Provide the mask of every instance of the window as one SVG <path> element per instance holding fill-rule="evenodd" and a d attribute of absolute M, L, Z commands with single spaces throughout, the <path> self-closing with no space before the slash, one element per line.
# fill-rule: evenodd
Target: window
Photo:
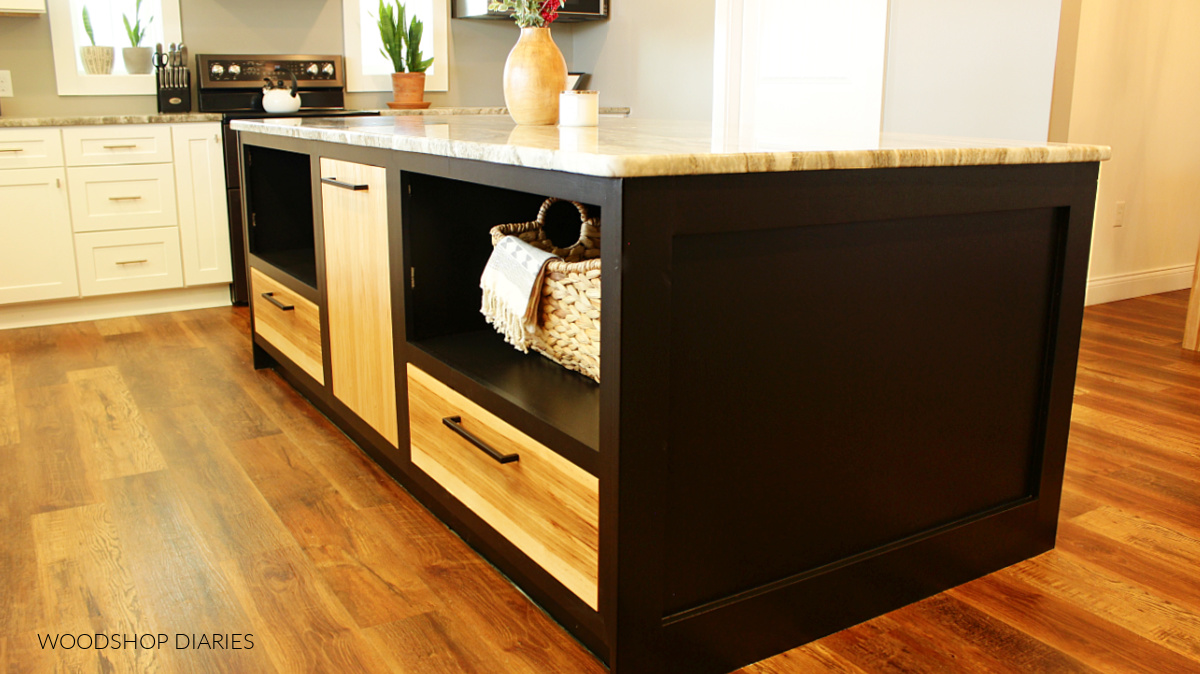
<path fill-rule="evenodd" d="M 343 0 L 343 20 L 347 86 L 348 92 L 391 91 L 391 74 L 394 70 L 390 60 L 381 53 L 382 43 L 377 25 L 379 0 Z M 446 91 L 448 87 L 448 51 L 447 23 L 449 13 L 447 0 L 403 0 L 408 13 L 422 20 L 424 27 L 421 49 L 425 58 L 433 56 L 435 60 L 427 72 L 426 91 Z"/>
<path fill-rule="evenodd" d="M 48 0 L 48 6 L 58 91 L 59 95 L 154 95 L 155 91 L 154 74 L 131 75 L 126 72 L 121 49 L 131 46 L 122 19 L 123 14 L 133 19 L 136 0 Z M 153 48 L 156 43 L 168 44 L 181 42 L 179 2 L 175 0 L 142 0 L 139 16 L 146 33 L 140 46 Z M 91 75 L 85 71 L 80 47 L 92 45 L 83 25 L 82 14 L 85 5 L 89 13 L 96 45 L 114 47 L 112 74 Z"/>

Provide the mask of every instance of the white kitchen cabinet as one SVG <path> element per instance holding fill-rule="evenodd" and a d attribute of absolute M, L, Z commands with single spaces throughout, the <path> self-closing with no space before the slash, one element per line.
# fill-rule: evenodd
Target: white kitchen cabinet
<path fill-rule="evenodd" d="M 220 123 L 199 123 L 72 126 L 0 129 L 0 329 L 229 305 L 232 271 Z M 70 302 L 41 301 L 76 297 Z"/>
<path fill-rule="evenodd" d="M 149 229 L 78 233 L 75 237 L 81 291 L 84 296 L 92 296 L 182 287 L 183 279 L 179 237 L 175 228 L 156 228 Z"/>
<path fill-rule="evenodd" d="M 60 167 L 64 165 L 61 135 L 57 128 L 14 128 L 12 129 L 0 129 L 0 169 Z"/>
<path fill-rule="evenodd" d="M 75 232 L 102 231 L 156 227 L 174 227 L 178 224 L 175 180 L 171 164 L 135 164 L 126 166 L 72 167 L 67 169 L 72 218 Z"/>
<path fill-rule="evenodd" d="M 44 14 L 46 10 L 45 0 L 0 0 L 0 15 L 29 15 Z"/>
<path fill-rule="evenodd" d="M 62 130 L 65 155 L 67 166 L 126 165 L 144 163 L 168 163 L 172 161 L 171 125 L 123 125 L 67 127 Z"/>
<path fill-rule="evenodd" d="M 79 295 L 64 168 L 46 168 L 0 170 L 0 288 L 0 303 L 13 303 L 74 297 Z"/>
<path fill-rule="evenodd" d="M 224 156 L 220 124 L 215 122 L 173 126 L 174 167 L 177 191 L 179 232 L 182 242 L 184 280 L 187 286 L 218 283 L 230 283 L 233 277 L 225 179 Z"/>

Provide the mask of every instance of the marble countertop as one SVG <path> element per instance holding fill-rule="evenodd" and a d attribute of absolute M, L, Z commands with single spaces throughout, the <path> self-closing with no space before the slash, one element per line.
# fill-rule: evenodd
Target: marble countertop
<path fill-rule="evenodd" d="M 1104 146 L 918 136 L 885 136 L 872 143 L 836 144 L 816 133 L 811 138 L 795 137 L 731 142 L 716 137 L 709 123 L 602 117 L 599 127 L 583 128 L 516 126 L 508 117 L 492 115 L 428 115 L 408 116 L 235 120 L 231 127 L 240 131 L 467 159 L 604 177 L 634 177 L 843 169 L 1094 162 L 1108 159 L 1112 151 Z"/>
<path fill-rule="evenodd" d="M 100 125 L 184 123 L 222 121 L 221 113 L 188 113 L 184 114 L 115 115 L 101 116 L 62 116 L 50 117 L 6 118 L 0 117 L 0 128 L 13 127 L 36 127 Z M 503 107 L 449 107 L 418 110 L 393 110 L 389 109 L 373 111 L 383 116 L 436 116 L 459 115 L 507 115 L 507 109 Z M 612 115 L 629 115 L 630 109 L 625 107 L 601 108 L 601 114 Z"/>
<path fill-rule="evenodd" d="M 222 115 L 213 113 L 188 113 L 184 114 L 113 115 L 105 116 L 73 116 L 14 118 L 0 118 L 0 128 L 15 127 L 37 127 L 99 125 L 187 123 L 221 121 Z"/>

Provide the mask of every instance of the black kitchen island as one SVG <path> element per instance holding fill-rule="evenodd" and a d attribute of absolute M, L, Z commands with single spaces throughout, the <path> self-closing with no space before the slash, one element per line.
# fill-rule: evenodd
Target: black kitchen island
<path fill-rule="evenodd" d="M 424 503 L 617 672 L 727 672 L 1044 552 L 1054 546 L 1083 304 L 1098 167 L 1109 151 L 1090 146 L 965 143 L 892 144 L 835 152 L 773 152 L 714 146 L 707 126 L 606 118 L 599 129 L 515 127 L 502 116 L 235 121 L 240 135 L 252 280 L 255 364 L 275 367 Z M 490 226 L 531 220 L 545 197 L 581 202 L 601 218 L 603 275 L 601 383 L 508 348 L 479 315 L 479 276 L 491 250 Z M 450 427 L 459 423 L 487 445 L 521 459 L 499 464 Z"/>

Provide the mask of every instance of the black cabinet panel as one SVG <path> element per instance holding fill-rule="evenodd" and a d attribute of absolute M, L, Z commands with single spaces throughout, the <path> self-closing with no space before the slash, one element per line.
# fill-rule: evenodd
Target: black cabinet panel
<path fill-rule="evenodd" d="M 673 241 L 669 485 L 665 556 L 665 611 L 670 614 L 823 566 L 1028 497 L 1038 482 L 1051 311 L 1063 219 L 1055 208 L 903 220 L 789 227 L 748 232 L 679 236 Z"/>

